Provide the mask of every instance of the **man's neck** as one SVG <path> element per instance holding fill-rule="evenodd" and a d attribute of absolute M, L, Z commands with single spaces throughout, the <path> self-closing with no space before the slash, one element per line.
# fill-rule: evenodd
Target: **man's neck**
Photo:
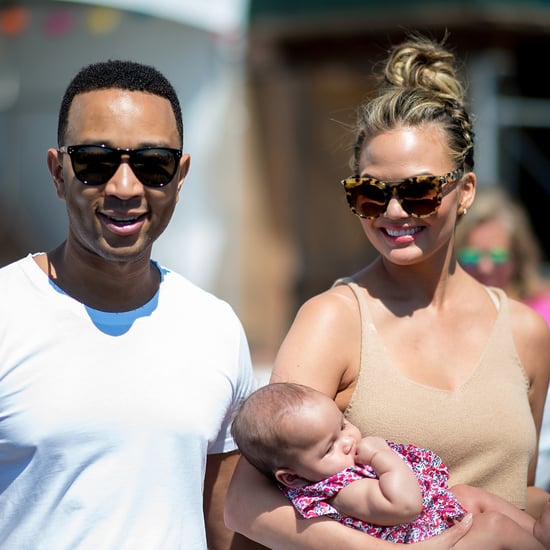
<path fill-rule="evenodd" d="M 36 256 L 35 260 L 39 266 L 58 287 L 75 299 L 95 309 L 114 312 L 127 311 L 137 308 L 148 302 L 154 295 L 158 289 L 160 282 L 160 273 L 148 256 L 136 260 L 124 262 L 111 261 L 90 254 L 85 259 L 68 253 L 66 243 L 63 244 L 46 254 Z"/>

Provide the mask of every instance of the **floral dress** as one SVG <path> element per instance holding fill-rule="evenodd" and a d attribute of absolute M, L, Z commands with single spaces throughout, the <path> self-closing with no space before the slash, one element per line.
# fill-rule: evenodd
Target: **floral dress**
<path fill-rule="evenodd" d="M 380 526 L 340 514 L 329 502 L 341 489 L 354 481 L 366 477 L 377 478 L 373 468 L 367 465 L 356 465 L 321 481 L 299 488 L 279 487 L 290 500 L 304 518 L 310 518 L 326 515 L 346 525 L 363 531 L 378 538 L 397 543 L 412 543 L 424 540 L 441 533 L 454 524 L 454 520 L 461 520 L 467 512 L 447 487 L 449 472 L 441 458 L 430 450 L 422 449 L 412 445 L 398 444 L 388 441 L 388 445 L 407 462 L 417 477 L 421 488 L 423 504 L 422 511 L 412 522 L 391 526 Z"/>

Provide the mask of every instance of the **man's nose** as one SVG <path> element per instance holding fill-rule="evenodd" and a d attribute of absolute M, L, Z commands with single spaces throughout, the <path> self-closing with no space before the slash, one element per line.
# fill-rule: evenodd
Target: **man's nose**
<path fill-rule="evenodd" d="M 123 157 L 114 175 L 108 181 L 105 189 L 106 193 L 114 195 L 122 199 L 127 199 L 139 195 L 143 193 L 143 185 L 136 176 L 127 158 Z"/>

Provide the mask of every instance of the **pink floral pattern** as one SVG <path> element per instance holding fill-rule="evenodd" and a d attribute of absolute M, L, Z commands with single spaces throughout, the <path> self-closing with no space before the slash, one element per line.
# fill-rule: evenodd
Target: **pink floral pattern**
<path fill-rule="evenodd" d="M 442 532 L 454 524 L 454 520 L 461 520 L 467 512 L 447 487 L 449 475 L 448 469 L 440 457 L 431 451 L 411 445 L 399 444 L 388 441 L 389 446 L 406 461 L 416 475 L 421 487 L 423 502 L 423 510 L 413 522 L 391 526 L 380 526 L 342 515 L 328 502 L 333 497 L 346 485 L 364 477 L 376 478 L 374 471 L 369 465 L 356 465 L 319 482 L 300 488 L 279 487 L 291 501 L 304 518 L 310 518 L 326 515 L 346 525 L 363 531 L 378 538 L 397 543 L 412 543 L 424 540 Z"/>

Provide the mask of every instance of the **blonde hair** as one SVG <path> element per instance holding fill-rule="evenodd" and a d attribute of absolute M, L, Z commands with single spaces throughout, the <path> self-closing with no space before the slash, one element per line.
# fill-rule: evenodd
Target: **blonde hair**
<path fill-rule="evenodd" d="M 378 92 L 374 97 L 360 107 L 357 120 L 357 132 L 352 162 L 353 174 L 359 174 L 360 170 L 359 164 L 361 152 L 366 142 L 379 133 L 403 126 L 415 127 L 435 122 L 440 124 L 446 135 L 449 148 L 456 165 L 468 171 L 472 170 L 474 165 L 474 135 L 472 122 L 465 108 L 464 101 L 465 92 L 462 84 L 457 76 L 458 71 L 455 55 L 444 47 L 446 36 L 440 43 L 416 34 L 411 34 L 409 39 L 392 49 L 385 64 Z"/>
<path fill-rule="evenodd" d="M 527 211 L 517 202 L 515 202 L 501 186 L 494 185 L 482 188 L 477 191 L 474 202 L 468 210 L 467 215 L 461 217 L 456 229 L 455 246 L 457 250 L 465 246 L 472 230 L 480 224 L 494 220 L 501 220 L 508 232 L 510 240 L 510 251 L 515 267 L 507 292 L 521 300 L 533 298 L 542 291 L 543 284 L 540 272 L 542 255 L 537 238 L 533 232 Z"/>

